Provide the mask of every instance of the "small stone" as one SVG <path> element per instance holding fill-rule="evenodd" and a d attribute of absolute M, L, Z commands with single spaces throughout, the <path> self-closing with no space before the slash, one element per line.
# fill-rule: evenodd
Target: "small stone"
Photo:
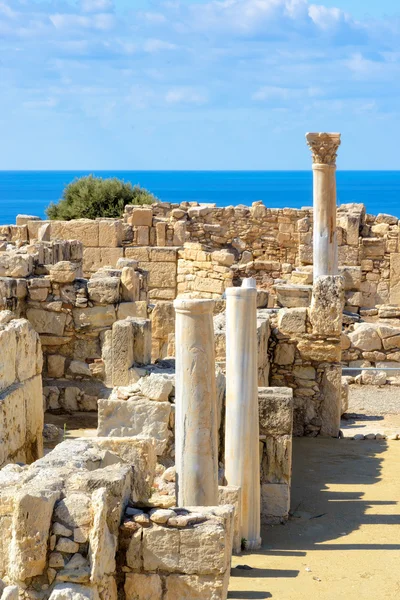
<path fill-rule="evenodd" d="M 133 518 L 134 522 L 139 524 L 143 526 L 149 525 L 150 523 L 150 519 L 148 515 L 149 514 L 143 513 L 141 514 L 135 515 Z"/>
<path fill-rule="evenodd" d="M 69 529 L 61 524 L 57 522 L 53 524 L 53 534 L 64 537 L 67 537 L 72 536 L 73 531 Z"/>
<path fill-rule="evenodd" d="M 177 516 L 177 514 L 171 509 L 154 509 L 150 511 L 150 520 L 158 524 L 166 524 L 169 519 Z"/>
<path fill-rule="evenodd" d="M 75 542 L 80 543 L 84 543 L 88 541 L 89 535 L 89 530 L 85 528 L 75 528 L 74 531 L 73 538 Z"/>
<path fill-rule="evenodd" d="M 61 537 L 58 541 L 56 547 L 57 551 L 66 553 L 75 554 L 79 549 L 79 544 L 67 538 L 63 537 Z"/>
<path fill-rule="evenodd" d="M 50 536 L 50 540 L 49 547 L 50 545 L 50 550 L 53 551 L 55 547 L 57 538 L 56 539 L 56 535 L 52 535 Z"/>
<path fill-rule="evenodd" d="M 69 562 L 65 565 L 65 570 L 78 569 L 88 567 L 88 563 L 87 559 L 82 556 L 81 554 L 77 553 L 72 556 L 72 557 Z"/>
<path fill-rule="evenodd" d="M 176 468 L 174 467 L 168 467 L 164 472 L 161 478 L 162 478 L 163 481 L 170 482 L 175 482 L 176 476 Z"/>
<path fill-rule="evenodd" d="M 54 552 L 50 554 L 49 561 L 49 567 L 56 568 L 64 568 L 64 559 L 62 554 L 58 552 Z"/>
<path fill-rule="evenodd" d="M 364 435 L 362 434 L 357 434 L 353 436 L 353 439 L 356 440 L 364 440 Z"/>
<path fill-rule="evenodd" d="M 51 585 L 53 582 L 56 576 L 57 572 L 55 569 L 51 568 L 50 567 L 47 571 L 48 583 Z"/>
<path fill-rule="evenodd" d="M 386 440 L 387 438 L 388 437 L 384 434 L 378 433 L 376 435 L 376 439 L 379 440 Z"/>
<path fill-rule="evenodd" d="M 376 434 L 372 433 L 368 433 L 370 434 L 367 434 L 363 437 L 367 440 L 372 440 L 376 439 Z"/>
<path fill-rule="evenodd" d="M 168 521 L 168 525 L 172 527 L 176 527 L 181 528 L 189 526 L 196 524 L 201 523 L 207 520 L 206 516 L 194 513 L 187 515 L 179 515 L 175 517 L 171 517 Z"/>

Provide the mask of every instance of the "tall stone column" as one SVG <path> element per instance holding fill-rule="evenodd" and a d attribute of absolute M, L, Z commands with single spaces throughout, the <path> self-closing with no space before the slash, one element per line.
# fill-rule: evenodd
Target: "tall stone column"
<path fill-rule="evenodd" d="M 218 454 L 215 361 L 213 317 L 214 300 L 177 299 L 174 303 L 176 314 L 175 343 L 176 351 L 176 393 L 175 444 L 177 487 L 178 506 L 218 506 Z"/>
<path fill-rule="evenodd" d="M 225 475 L 229 485 L 240 486 L 242 491 L 241 524 L 241 537 L 246 539 L 247 549 L 257 549 L 261 546 L 260 529 L 260 468 L 259 445 L 258 371 L 257 343 L 257 298 L 256 283 L 254 279 L 245 279 L 241 288 L 233 287 L 226 289 L 226 408 L 225 439 Z"/>
<path fill-rule="evenodd" d="M 314 224 L 313 251 L 314 281 L 319 276 L 336 275 L 338 271 L 337 237 L 336 226 L 336 161 L 337 151 L 340 144 L 340 133 L 306 133 L 307 144 L 311 148 L 313 164 L 313 218 Z"/>

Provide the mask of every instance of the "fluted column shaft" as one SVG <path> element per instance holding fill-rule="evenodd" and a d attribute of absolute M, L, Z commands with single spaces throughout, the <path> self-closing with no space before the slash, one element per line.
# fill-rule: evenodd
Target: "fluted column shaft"
<path fill-rule="evenodd" d="M 176 351 L 176 393 L 175 398 L 176 410 L 175 427 L 177 490 L 178 506 L 218 506 L 218 452 L 214 335 L 213 322 L 213 314 L 214 300 L 202 300 L 176 299 L 174 303 L 176 315 L 175 343 Z"/>
<path fill-rule="evenodd" d="M 306 136 L 307 142 L 312 152 L 313 166 L 313 249 L 314 281 L 319 276 L 336 275 L 338 271 L 338 253 L 336 223 L 336 155 L 340 140 L 340 134 L 330 133 L 308 133 Z"/>
<path fill-rule="evenodd" d="M 226 411 L 225 438 L 225 475 L 228 485 L 240 486 L 242 491 L 241 526 L 241 537 L 246 539 L 247 549 L 257 549 L 261 546 L 260 529 L 260 472 L 259 437 L 258 378 L 257 335 L 257 312 L 256 303 L 257 293 L 254 280 L 245 280 L 243 288 L 227 288 L 226 293 Z"/>

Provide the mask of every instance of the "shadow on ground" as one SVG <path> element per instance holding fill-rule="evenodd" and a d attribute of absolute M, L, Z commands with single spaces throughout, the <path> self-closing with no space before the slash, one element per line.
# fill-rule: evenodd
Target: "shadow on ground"
<path fill-rule="evenodd" d="M 370 487 L 381 480 L 383 456 L 387 450 L 388 444 L 384 441 L 371 441 L 355 442 L 350 440 L 316 439 L 299 438 L 294 440 L 291 515 L 288 523 L 284 526 L 267 527 L 262 530 L 263 546 L 254 562 L 249 556 L 249 562 L 271 566 L 271 557 L 282 557 L 282 563 L 288 557 L 306 557 L 310 551 L 321 553 L 331 552 L 340 553 L 351 551 L 372 550 L 400 551 L 400 537 L 393 536 L 398 543 L 379 543 L 382 526 L 400 525 L 400 514 L 393 514 L 393 507 L 397 503 L 398 497 L 372 500 Z M 277 570 L 265 568 L 244 571 L 232 568 L 231 588 L 228 597 L 240 599 L 278 597 L 271 593 L 268 578 L 291 578 L 299 576 L 299 570 Z M 349 543 L 348 537 L 355 539 L 363 536 L 350 536 L 363 525 L 376 525 L 376 535 L 371 540 Z M 251 580 L 263 577 L 266 581 L 253 586 Z M 242 578 L 238 582 L 242 591 L 236 591 L 235 578 Z M 368 501 L 364 499 L 366 488 L 370 489 Z M 240 563 L 246 563 L 246 553 L 240 559 Z M 392 511 L 385 512 L 385 506 L 392 507 Z M 278 599 L 285 600 L 285 592 Z"/>

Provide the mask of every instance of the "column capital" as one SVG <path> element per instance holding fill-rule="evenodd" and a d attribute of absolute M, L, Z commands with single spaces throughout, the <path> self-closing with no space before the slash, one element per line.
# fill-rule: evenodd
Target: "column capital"
<path fill-rule="evenodd" d="M 312 158 L 313 164 L 320 164 L 332 166 L 336 165 L 337 150 L 341 142 L 341 133 L 322 133 L 306 133 L 306 139 L 307 143 L 312 153 Z"/>

